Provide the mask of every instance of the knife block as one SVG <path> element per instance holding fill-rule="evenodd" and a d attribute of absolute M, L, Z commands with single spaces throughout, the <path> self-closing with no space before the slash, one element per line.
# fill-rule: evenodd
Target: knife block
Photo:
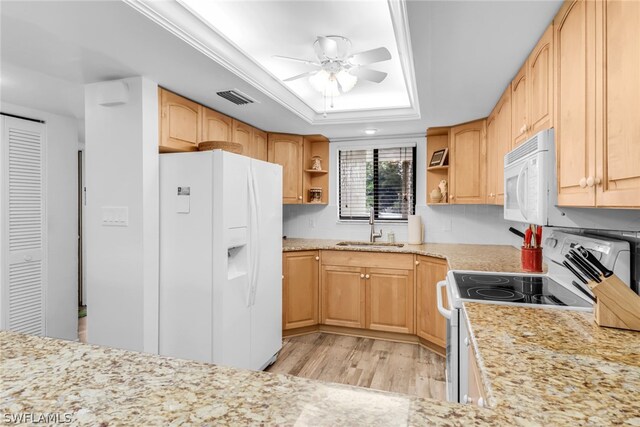
<path fill-rule="evenodd" d="M 600 326 L 631 330 L 636 331 L 640 331 L 640 297 L 615 275 L 603 279 L 601 283 L 590 282 L 589 286 L 596 297 L 594 313 L 595 322 Z"/>

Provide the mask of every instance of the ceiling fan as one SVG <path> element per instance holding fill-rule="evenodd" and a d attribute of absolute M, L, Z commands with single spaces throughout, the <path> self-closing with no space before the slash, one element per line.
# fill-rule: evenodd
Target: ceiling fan
<path fill-rule="evenodd" d="M 387 73 L 371 69 L 365 68 L 369 65 L 391 59 L 391 54 L 387 48 L 381 47 L 356 53 L 350 55 L 351 41 L 347 38 L 340 36 L 331 35 L 327 36 L 318 36 L 313 45 L 317 60 L 310 60 L 274 55 L 275 58 L 302 63 L 317 68 L 282 80 L 286 82 L 308 77 L 312 86 L 326 97 L 333 97 L 349 91 L 353 88 L 359 79 L 380 83 L 387 77 Z"/>

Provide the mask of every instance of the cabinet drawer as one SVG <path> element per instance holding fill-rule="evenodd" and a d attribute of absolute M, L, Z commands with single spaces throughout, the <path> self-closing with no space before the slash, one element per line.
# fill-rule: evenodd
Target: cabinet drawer
<path fill-rule="evenodd" d="M 409 254 L 394 254 L 374 252 L 340 251 L 322 251 L 322 265 L 346 266 L 361 267 L 366 268 L 370 267 L 377 268 L 387 268 L 413 270 L 413 255 Z"/>

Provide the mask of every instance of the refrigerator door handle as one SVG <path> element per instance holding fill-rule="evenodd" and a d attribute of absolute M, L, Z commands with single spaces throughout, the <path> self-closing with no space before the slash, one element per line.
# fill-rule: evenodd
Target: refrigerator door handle
<path fill-rule="evenodd" d="M 259 229 L 258 212 L 259 212 L 257 199 L 255 179 L 253 172 L 253 168 L 250 165 L 249 169 L 248 180 L 248 195 L 250 208 L 249 213 L 250 228 L 249 233 L 249 250 L 250 258 L 249 281 L 249 289 L 247 297 L 247 306 L 249 307 L 255 304 L 255 296 L 257 285 L 259 262 L 259 252 L 255 250 L 260 240 Z"/>
<path fill-rule="evenodd" d="M 254 232 L 255 239 L 252 243 L 255 245 L 256 249 L 253 253 L 254 255 L 253 272 L 252 276 L 253 278 L 251 292 L 251 306 L 255 304 L 259 276 L 260 264 L 260 252 L 258 249 L 260 246 L 261 236 L 260 223 L 259 218 L 261 211 L 257 188 L 254 171 L 251 162 L 250 167 L 250 176 L 252 183 L 254 211 L 254 222 L 255 234 Z"/>

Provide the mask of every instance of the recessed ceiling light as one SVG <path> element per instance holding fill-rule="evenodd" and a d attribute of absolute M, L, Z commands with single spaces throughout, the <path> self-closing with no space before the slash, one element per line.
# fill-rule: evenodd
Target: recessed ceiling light
<path fill-rule="evenodd" d="M 370 129 L 366 129 L 364 130 L 365 134 L 370 135 L 374 135 L 377 131 L 377 129 L 371 128 Z"/>

